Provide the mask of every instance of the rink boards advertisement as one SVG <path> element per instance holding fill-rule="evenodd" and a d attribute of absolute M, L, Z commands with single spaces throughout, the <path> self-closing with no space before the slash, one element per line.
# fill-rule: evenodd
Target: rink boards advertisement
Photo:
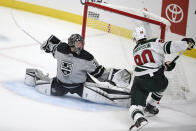
<path fill-rule="evenodd" d="M 56 18 L 73 22 L 78 24 L 82 24 L 84 5 L 85 2 L 101 3 L 105 3 L 123 6 L 132 8 L 141 9 L 146 8 L 151 12 L 157 15 L 164 17 L 170 21 L 172 26 L 170 27 L 171 32 L 176 34 L 174 38 L 176 39 L 176 38 L 180 39 L 185 36 L 192 37 L 196 39 L 195 36 L 196 32 L 194 29 L 196 28 L 195 25 L 196 18 L 195 15 L 196 15 L 195 11 L 194 6 L 196 2 L 195 0 L 183 0 L 180 2 L 176 2 L 175 0 L 145 0 L 147 1 L 141 0 L 136 1 L 134 0 L 100 0 L 46 0 L 1 0 L 0 5 L 6 6 L 31 12 L 40 14 L 53 17 Z M 178 23 L 174 23 L 174 19 L 177 20 Z M 171 11 L 168 14 L 167 11 Z M 181 18 L 182 16 L 183 14 L 183 18 Z M 180 21 L 179 23 L 178 21 L 179 19 Z M 153 1 L 153 4 L 151 4 L 152 2 Z M 170 10 L 165 10 L 168 9 Z"/>
<path fill-rule="evenodd" d="M 172 24 L 171 29 L 172 32 L 183 36 L 186 36 L 186 32 L 190 32 L 185 30 L 187 26 L 187 30 L 189 30 L 189 21 L 196 21 L 195 14 L 191 13 L 189 14 L 195 16 L 189 16 L 189 19 L 188 16 L 188 12 L 192 12 L 187 10 L 189 5 L 190 5 L 189 9 L 192 9 L 191 5 L 195 5 L 192 3 L 196 3 L 194 0 L 184 0 L 176 2 L 175 0 L 145 0 L 147 1 L 140 0 L 134 1 L 136 0 L 119 0 L 121 1 L 113 0 L 61 0 L 10 0 L 1 0 L 0 4 L 8 4 L 13 7 L 18 8 L 23 8 L 28 7 L 28 9 L 23 9 L 26 10 L 33 11 L 37 13 L 41 13 L 50 16 L 55 17 L 62 19 L 62 13 L 63 13 L 68 16 L 66 17 L 64 16 L 65 19 L 81 24 L 82 23 L 82 19 L 84 7 L 85 2 L 104 3 L 119 5 L 132 8 L 141 9 L 146 8 L 151 12 L 157 15 L 167 18 L 171 23 Z M 72 19 L 70 15 L 75 15 L 76 18 Z M 178 23 L 178 24 L 174 23 L 174 19 L 176 19 Z M 153 4 L 149 4 L 152 3 L 149 1 L 153 1 Z M 192 31 L 191 30 L 195 35 L 196 32 Z M 194 27 L 194 24 L 190 25 Z M 187 19 L 188 21 L 188 26 L 187 23 Z M 170 8 L 172 9 L 167 9 Z M 180 29 L 178 28 L 181 27 Z"/>
<path fill-rule="evenodd" d="M 164 0 L 162 4 L 162 12 L 161 16 L 167 19 L 171 22 L 171 32 L 184 36 L 186 36 L 187 19 L 188 14 L 189 0 L 174 1 L 170 0 Z"/>

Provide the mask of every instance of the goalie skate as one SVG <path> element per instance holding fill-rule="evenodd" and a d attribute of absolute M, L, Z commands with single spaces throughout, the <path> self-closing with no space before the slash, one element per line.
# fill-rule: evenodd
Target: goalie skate
<path fill-rule="evenodd" d="M 144 126 L 148 124 L 147 118 L 146 120 L 144 117 L 139 117 L 141 118 L 138 118 L 134 125 L 133 125 L 128 129 L 131 131 L 137 131 L 144 127 Z"/>

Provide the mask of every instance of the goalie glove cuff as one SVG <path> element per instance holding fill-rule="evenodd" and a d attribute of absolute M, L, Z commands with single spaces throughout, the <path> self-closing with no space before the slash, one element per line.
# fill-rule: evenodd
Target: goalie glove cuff
<path fill-rule="evenodd" d="M 56 36 L 52 35 L 51 35 L 48 40 L 41 45 L 40 48 L 46 52 L 47 53 L 53 52 L 56 46 L 61 42 Z"/>

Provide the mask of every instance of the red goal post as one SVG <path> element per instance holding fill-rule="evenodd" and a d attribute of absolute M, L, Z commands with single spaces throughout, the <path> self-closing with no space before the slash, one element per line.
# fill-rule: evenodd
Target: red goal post
<path fill-rule="evenodd" d="M 128 17 L 142 21 L 150 23 L 156 25 L 160 26 L 160 31 L 161 29 L 160 35 L 160 39 L 163 39 L 164 41 L 165 38 L 166 24 L 165 24 L 162 22 L 155 20 L 144 17 L 130 13 L 120 10 L 110 7 L 103 5 L 90 2 L 86 2 L 84 8 L 83 17 L 82 32 L 82 36 L 85 38 L 87 19 L 88 14 L 88 10 L 89 6 L 96 8 L 97 8 L 108 11 L 114 13 L 124 16 Z M 110 24 L 108 22 L 108 28 L 110 28 Z"/>
<path fill-rule="evenodd" d="M 142 26 L 144 21 L 150 24 L 152 36 L 154 38 L 159 38 L 165 40 L 165 37 L 170 37 L 169 27 L 171 25 L 169 21 L 159 16 L 144 10 L 145 9 L 134 9 L 110 4 L 86 2 L 84 8 L 83 20 L 82 31 L 82 35 L 85 39 L 86 42 L 91 44 L 86 44 L 86 48 L 90 49 L 99 60 L 101 64 L 102 61 L 106 67 L 110 67 L 125 68 L 131 71 L 134 67 L 134 63 L 132 53 L 135 43 L 132 39 L 132 34 L 134 29 L 139 26 Z M 174 70 L 170 73 L 165 72 L 169 82 L 168 88 L 165 94 L 167 96 L 163 99 L 172 100 L 174 99 L 179 100 L 185 100 L 190 92 L 189 88 L 184 72 L 183 67 L 179 63 Z M 172 60 L 172 55 L 168 56 L 168 60 Z M 116 47 L 111 49 L 114 45 Z M 173 57 L 176 57 L 175 53 Z M 98 43 L 100 44 L 93 44 Z"/>

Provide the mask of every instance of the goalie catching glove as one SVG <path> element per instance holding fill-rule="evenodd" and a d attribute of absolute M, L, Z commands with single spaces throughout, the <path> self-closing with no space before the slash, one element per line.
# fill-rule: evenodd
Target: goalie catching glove
<path fill-rule="evenodd" d="M 129 86 L 131 79 L 131 73 L 125 69 L 116 69 L 112 68 L 110 71 L 110 73 L 108 77 L 108 82 L 110 82 L 110 84 L 120 87 L 125 87 Z"/>
<path fill-rule="evenodd" d="M 191 38 L 183 38 L 182 41 L 186 41 L 188 45 L 187 51 L 188 50 L 189 50 L 193 49 L 195 45 L 195 41 Z"/>
<path fill-rule="evenodd" d="M 42 44 L 41 44 L 40 48 L 46 52 L 47 53 L 53 52 L 56 46 L 61 42 L 56 36 L 52 35 L 51 35 L 47 41 Z"/>

